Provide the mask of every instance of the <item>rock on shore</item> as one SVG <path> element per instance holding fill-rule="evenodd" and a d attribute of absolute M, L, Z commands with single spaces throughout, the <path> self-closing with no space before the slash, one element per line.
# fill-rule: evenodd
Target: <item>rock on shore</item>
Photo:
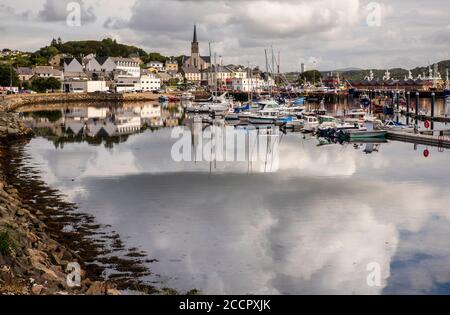
<path fill-rule="evenodd" d="M 23 122 L 20 119 L 17 113 L 8 112 L 4 112 L 0 111 L 0 140 L 7 138 L 16 138 L 25 136 L 29 135 L 33 132 L 24 126 Z"/>

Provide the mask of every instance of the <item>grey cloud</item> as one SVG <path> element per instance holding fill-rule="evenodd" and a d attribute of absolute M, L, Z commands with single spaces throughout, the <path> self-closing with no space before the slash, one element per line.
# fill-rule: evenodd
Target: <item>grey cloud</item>
<path fill-rule="evenodd" d="M 68 4 L 74 2 L 80 4 L 81 10 L 81 18 L 82 22 L 87 23 L 91 23 L 96 21 L 96 17 L 93 7 L 87 7 L 82 0 L 77 1 L 69 0 L 46 0 L 42 9 L 39 11 L 38 16 L 39 19 L 46 22 L 53 22 L 66 21 L 67 17 L 70 12 L 68 9 Z"/>
<path fill-rule="evenodd" d="M 127 27 L 127 21 L 123 19 L 119 18 L 110 17 L 104 22 L 103 27 L 104 27 L 108 29 L 119 30 Z"/>

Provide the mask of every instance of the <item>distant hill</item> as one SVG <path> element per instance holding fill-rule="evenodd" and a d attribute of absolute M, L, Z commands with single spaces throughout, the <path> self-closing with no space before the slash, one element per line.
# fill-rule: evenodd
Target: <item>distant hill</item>
<path fill-rule="evenodd" d="M 346 68 L 340 69 L 325 71 L 320 71 L 323 73 L 331 73 L 329 72 L 337 73 L 341 73 L 354 71 L 358 71 L 363 70 L 363 69 L 355 67 L 350 67 Z"/>

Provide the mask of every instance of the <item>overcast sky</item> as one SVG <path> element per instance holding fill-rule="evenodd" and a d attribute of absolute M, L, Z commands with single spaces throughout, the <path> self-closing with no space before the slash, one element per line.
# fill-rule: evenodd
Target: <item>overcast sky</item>
<path fill-rule="evenodd" d="M 112 37 L 123 43 L 137 45 L 149 51 L 156 51 L 168 55 L 189 54 L 193 25 L 197 23 L 201 52 L 208 55 L 208 42 L 212 43 L 213 51 L 222 57 L 224 62 L 265 66 L 264 50 L 272 45 L 275 52 L 281 51 L 281 71 L 299 70 L 301 62 L 305 62 L 308 68 L 315 66 L 323 71 L 348 67 L 376 68 L 397 67 L 411 68 L 450 58 L 450 16 L 447 8 L 449 0 L 383 0 L 377 2 L 381 9 L 380 26 L 373 26 L 377 19 L 366 19 L 370 13 L 372 18 L 376 12 L 367 8 L 368 0 L 275 0 L 271 1 L 251 0 L 83 0 L 76 1 L 64 0 L 0 0 L 0 48 L 7 48 L 34 51 L 50 42 L 51 38 L 61 37 L 64 41 Z M 66 21 L 68 15 L 67 6 L 71 2 L 81 3 L 81 27 L 69 26 Z"/>

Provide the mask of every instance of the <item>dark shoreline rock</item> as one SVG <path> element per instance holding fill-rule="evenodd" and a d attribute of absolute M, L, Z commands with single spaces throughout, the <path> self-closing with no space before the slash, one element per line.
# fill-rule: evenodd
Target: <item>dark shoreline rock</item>
<path fill-rule="evenodd" d="M 24 137 L 28 137 L 32 135 L 32 131 L 24 126 L 23 122 L 20 119 L 18 113 L 8 112 L 4 112 L 0 111 L 0 141 L 4 141 L 7 139 L 15 139 Z"/>

